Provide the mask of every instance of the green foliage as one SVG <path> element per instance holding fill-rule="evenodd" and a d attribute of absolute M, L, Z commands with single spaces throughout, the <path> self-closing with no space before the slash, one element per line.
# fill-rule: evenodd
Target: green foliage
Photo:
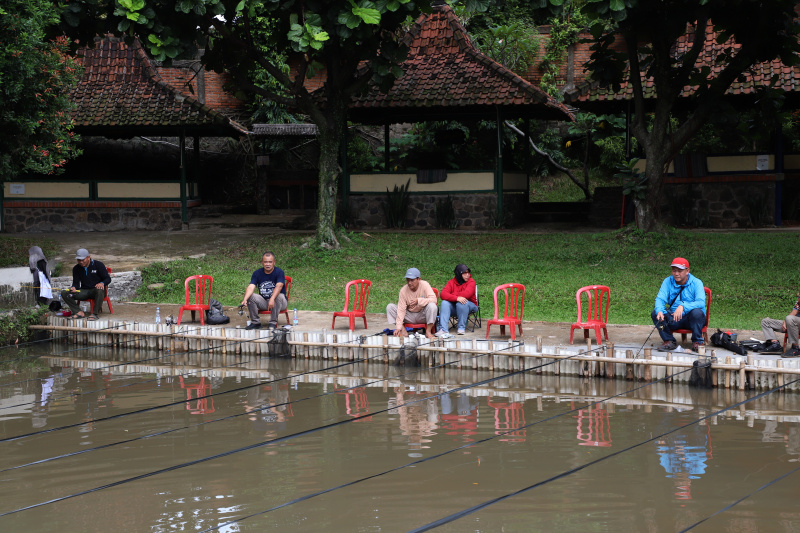
<path fill-rule="evenodd" d="M 526 74 L 529 66 L 533 64 L 539 52 L 539 36 L 536 28 L 517 21 L 508 24 L 489 27 L 476 35 L 477 44 L 481 51 L 510 70 L 521 75 Z"/>
<path fill-rule="evenodd" d="M 622 179 L 623 191 L 623 195 L 628 195 L 635 199 L 644 199 L 647 192 L 647 184 L 646 175 L 638 170 L 636 166 L 639 161 L 638 157 L 630 160 L 619 165 L 618 170 L 614 177 Z"/>
<path fill-rule="evenodd" d="M 154 265 L 143 270 L 144 284 L 136 298 L 140 300 L 179 304 L 184 302 L 183 279 L 200 272 L 214 276 L 213 296 L 225 305 L 238 305 L 253 271 L 259 268 L 260 254 L 267 246 L 276 253 L 278 266 L 294 279 L 290 305 L 302 310 L 341 311 L 343 287 L 348 280 L 366 278 L 373 282 L 368 312 L 381 313 L 388 302 L 396 301 L 404 273 L 410 265 L 420 268 L 423 278 L 439 289 L 451 278 L 454 265 L 467 262 L 481 290 L 483 317 L 492 316 L 491 292 L 494 286 L 509 282 L 520 282 L 527 286 L 525 317 L 531 320 L 570 322 L 575 318 L 575 289 L 591 283 L 611 286 L 610 321 L 615 324 L 647 324 L 659 284 L 669 273 L 669 262 L 676 256 L 688 257 L 694 274 L 714 291 L 710 327 L 757 329 L 761 317 L 786 314 L 796 299 L 796 280 L 785 273 L 793 271 L 796 256 L 800 256 L 800 240 L 788 233 L 735 232 L 729 233 L 669 230 L 662 234 L 627 228 L 618 231 L 593 234 L 518 234 L 506 233 L 464 234 L 457 232 L 448 235 L 446 247 L 440 234 L 390 232 L 367 235 L 356 233 L 339 250 L 325 251 L 311 247 L 301 248 L 302 236 L 271 235 L 197 259 Z M 157 281 L 166 282 L 166 287 L 154 293 L 145 287 Z"/>
<path fill-rule="evenodd" d="M 454 229 L 458 227 L 459 221 L 456 216 L 455 210 L 451 196 L 448 194 L 446 198 L 438 200 L 435 205 L 434 210 L 435 220 L 437 228 L 446 229 Z"/>
<path fill-rule="evenodd" d="M 39 309 L 23 309 L 0 315 L 0 345 L 6 345 L 18 342 L 26 342 L 32 337 L 33 333 L 27 328 L 31 325 L 40 323 L 42 317 L 48 309 L 41 308 Z"/>
<path fill-rule="evenodd" d="M 59 10 L 51 0 L 0 0 L 0 96 L 0 182 L 13 179 L 21 173 L 55 174 L 61 172 L 66 161 L 80 154 L 72 131 L 73 125 L 69 113 L 74 106 L 69 99 L 69 93 L 78 81 L 80 72 L 75 60 L 67 55 L 67 41 L 63 37 L 48 39 L 47 34 L 58 21 Z"/>
<path fill-rule="evenodd" d="M 387 200 L 381 204 L 386 221 L 387 227 L 392 228 L 400 228 L 404 227 L 405 223 L 410 199 L 408 191 L 410 183 L 410 178 L 405 185 L 398 186 L 394 185 L 392 192 L 387 189 Z"/>
<path fill-rule="evenodd" d="M 551 29 L 549 38 L 545 46 L 545 53 L 539 65 L 539 69 L 543 72 L 540 82 L 540 88 L 555 98 L 561 98 L 556 82 L 561 64 L 565 61 L 567 48 L 578 41 L 580 31 L 583 29 L 583 19 L 579 16 L 575 17 L 570 14 L 560 17 L 555 17 L 551 22 Z"/>

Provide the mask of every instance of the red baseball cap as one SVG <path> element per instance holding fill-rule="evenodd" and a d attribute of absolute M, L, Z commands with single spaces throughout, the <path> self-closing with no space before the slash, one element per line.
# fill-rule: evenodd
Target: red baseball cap
<path fill-rule="evenodd" d="M 689 263 L 687 259 L 680 257 L 676 257 L 678 258 L 673 259 L 671 266 L 676 267 L 682 269 L 688 269 L 689 267 Z"/>

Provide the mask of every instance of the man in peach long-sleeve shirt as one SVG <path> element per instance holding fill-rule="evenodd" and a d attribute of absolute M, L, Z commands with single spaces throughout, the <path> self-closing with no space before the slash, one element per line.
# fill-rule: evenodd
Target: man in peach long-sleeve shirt
<path fill-rule="evenodd" d="M 426 323 L 425 335 L 429 338 L 434 338 L 434 326 L 438 312 L 436 295 L 428 282 L 420 279 L 421 275 L 417 268 L 409 268 L 406 273 L 406 285 L 400 290 L 398 304 L 388 303 L 386 310 L 388 323 L 395 326 L 393 336 L 407 336 L 404 323 Z"/>

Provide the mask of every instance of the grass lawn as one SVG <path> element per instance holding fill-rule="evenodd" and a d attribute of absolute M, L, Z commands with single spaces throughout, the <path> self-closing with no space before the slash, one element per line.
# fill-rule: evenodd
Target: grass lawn
<path fill-rule="evenodd" d="M 58 250 L 57 243 L 54 239 L 45 237 L 40 234 L 35 235 L 25 235 L 17 237 L 0 236 L 0 268 L 16 266 L 28 266 L 28 251 L 31 246 L 39 246 L 49 260 L 51 268 L 55 268 L 52 258 Z"/>
<path fill-rule="evenodd" d="M 143 271 L 145 285 L 163 281 L 165 287 L 151 291 L 143 286 L 136 298 L 141 301 L 181 304 L 184 299 L 183 279 L 196 273 L 214 276 L 213 297 L 228 305 L 238 305 L 264 250 L 270 249 L 277 255 L 277 265 L 294 278 L 289 308 L 325 311 L 342 310 L 343 290 L 347 280 L 369 278 L 373 283 L 368 312 L 383 312 L 388 302 L 395 302 L 407 267 L 419 267 L 423 278 L 439 289 L 453 276 L 453 267 L 462 262 L 469 266 L 479 286 L 484 318 L 493 315 L 492 291 L 496 285 L 509 282 L 523 283 L 527 287 L 525 317 L 530 320 L 573 322 L 576 317 L 575 291 L 590 283 L 608 285 L 611 289 L 610 323 L 648 324 L 655 296 L 662 280 L 670 274 L 670 261 L 676 256 L 686 257 L 692 265 L 692 273 L 713 290 L 710 327 L 758 329 L 761 317 L 783 318 L 792 308 L 799 288 L 796 260 L 800 255 L 800 236 L 796 233 L 712 233 L 672 231 L 667 235 L 647 234 L 627 229 L 609 233 L 540 235 L 501 233 L 472 235 L 456 233 L 383 233 L 372 235 L 354 232 L 340 250 L 330 252 L 301 247 L 304 237 L 278 236 L 254 240 L 250 246 L 223 250 L 199 260 L 191 259 L 152 265 Z"/>

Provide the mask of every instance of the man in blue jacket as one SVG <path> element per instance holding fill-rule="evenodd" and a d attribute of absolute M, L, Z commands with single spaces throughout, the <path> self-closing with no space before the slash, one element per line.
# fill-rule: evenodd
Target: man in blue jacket
<path fill-rule="evenodd" d="M 663 325 L 658 329 L 663 342 L 659 350 L 670 351 L 677 347 L 677 343 L 672 331 L 678 329 L 690 329 L 692 333 L 692 350 L 696 352 L 704 343 L 702 332 L 706 319 L 705 313 L 706 303 L 706 297 L 702 281 L 690 274 L 689 263 L 686 259 L 679 257 L 672 261 L 672 275 L 664 280 L 655 299 L 655 308 L 651 315 L 654 325 Z"/>

